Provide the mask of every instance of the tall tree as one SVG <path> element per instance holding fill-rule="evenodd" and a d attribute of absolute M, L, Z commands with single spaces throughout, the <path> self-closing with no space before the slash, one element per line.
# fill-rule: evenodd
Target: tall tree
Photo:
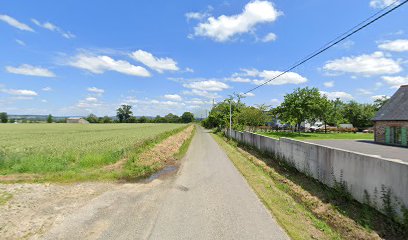
<path fill-rule="evenodd" d="M 86 117 L 86 120 L 90 123 L 98 123 L 99 120 L 97 116 L 96 115 L 91 113 L 91 114 L 88 115 L 88 117 Z"/>
<path fill-rule="evenodd" d="M 320 105 L 321 103 L 321 96 L 319 90 L 316 88 L 307 88 L 298 88 L 292 93 L 285 95 L 284 100 L 280 106 L 276 108 L 276 112 L 280 120 L 289 124 L 296 125 L 299 132 L 300 132 L 300 127 L 302 122 L 308 121 L 312 122 L 318 119 L 321 109 Z"/>
<path fill-rule="evenodd" d="M 267 121 L 268 116 L 262 107 L 258 108 L 254 107 L 250 106 L 252 107 L 246 107 L 242 108 L 240 112 L 235 115 L 234 120 L 234 125 L 237 129 L 238 128 L 250 127 L 250 129 L 255 130 L 255 128 L 259 126 L 263 126 Z"/>
<path fill-rule="evenodd" d="M 131 117 L 133 113 L 131 109 L 132 109 L 132 106 L 123 104 L 125 105 L 120 105 L 122 106 L 117 109 L 117 116 L 119 120 L 120 123 L 124 122 L 128 122 L 129 118 Z"/>
<path fill-rule="evenodd" d="M 53 118 L 51 114 L 49 114 L 47 118 L 47 123 L 52 123 L 53 122 Z"/>
<path fill-rule="evenodd" d="M 181 117 L 182 122 L 185 123 L 190 123 L 194 121 L 194 115 L 190 112 L 184 112 Z"/>
<path fill-rule="evenodd" d="M 7 123 L 8 121 L 8 116 L 6 112 L 1 112 L 0 115 L 0 119 L 2 123 Z"/>
<path fill-rule="evenodd" d="M 377 111 L 386 103 L 388 102 L 389 98 L 390 97 L 384 96 L 381 97 L 374 100 L 374 105 Z"/>

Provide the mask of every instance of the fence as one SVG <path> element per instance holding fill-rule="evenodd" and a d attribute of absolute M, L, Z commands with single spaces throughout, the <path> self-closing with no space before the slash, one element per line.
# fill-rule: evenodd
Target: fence
<path fill-rule="evenodd" d="M 232 130 L 231 137 L 239 142 L 252 146 L 261 151 L 271 154 L 293 166 L 299 171 L 308 175 L 331 187 L 335 187 L 338 183 L 347 190 L 349 194 L 359 202 L 368 204 L 391 217 L 397 217 L 400 221 L 404 217 L 404 213 L 408 214 L 407 206 L 408 208 L 408 163 L 396 160 L 391 160 L 365 154 L 343 150 L 311 143 L 285 138 L 275 139 L 248 132 L 240 132 Z"/>

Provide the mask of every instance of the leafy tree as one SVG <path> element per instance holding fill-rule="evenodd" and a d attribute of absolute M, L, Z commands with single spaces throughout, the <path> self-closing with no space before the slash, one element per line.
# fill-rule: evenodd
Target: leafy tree
<path fill-rule="evenodd" d="M 181 121 L 184 123 L 190 123 L 194 121 L 194 115 L 190 112 L 184 112 L 181 117 Z"/>
<path fill-rule="evenodd" d="M 6 112 L 1 112 L 0 115 L 0 121 L 3 123 L 7 123 L 8 121 L 8 116 Z"/>
<path fill-rule="evenodd" d="M 47 118 L 47 123 L 52 123 L 53 122 L 53 118 L 51 114 L 49 114 Z"/>
<path fill-rule="evenodd" d="M 98 117 L 94 114 L 90 114 L 90 116 L 89 114 L 87 118 L 86 116 L 86 120 L 90 123 L 98 123 L 99 121 Z"/>
<path fill-rule="evenodd" d="M 138 121 L 138 119 L 134 116 L 130 116 L 128 120 L 125 122 L 130 123 L 137 123 Z"/>
<path fill-rule="evenodd" d="M 352 126 L 359 128 L 359 129 L 369 127 L 373 125 L 372 119 L 375 115 L 376 111 L 376 107 L 374 105 L 368 104 L 360 104 L 355 101 L 350 102 L 344 106 L 343 114 L 345 118 L 350 123 L 354 125 Z"/>
<path fill-rule="evenodd" d="M 133 113 L 131 109 L 132 109 L 132 106 L 128 105 L 121 105 L 121 107 L 117 109 L 117 116 L 119 120 L 120 123 L 124 122 L 128 122 L 130 117 L 131 117 Z"/>
<path fill-rule="evenodd" d="M 240 112 L 237 113 L 234 118 L 234 125 L 235 127 L 243 129 L 246 125 L 254 130 L 255 128 L 259 126 L 263 126 L 266 122 L 268 118 L 267 114 L 266 113 L 262 107 L 261 108 L 251 107 L 243 107 Z"/>
<path fill-rule="evenodd" d="M 167 123 L 179 123 L 180 121 L 180 117 L 171 113 L 168 114 L 164 117 Z"/>
<path fill-rule="evenodd" d="M 165 123 L 166 121 L 166 119 L 165 118 L 160 116 L 161 115 L 157 115 L 154 119 L 153 122 L 156 123 Z"/>
<path fill-rule="evenodd" d="M 281 105 L 276 108 L 275 112 L 278 116 L 281 121 L 294 125 L 296 125 L 300 133 L 301 123 L 307 120 L 311 122 L 315 121 L 319 116 L 321 112 L 321 96 L 319 90 L 316 88 L 307 88 L 298 88 L 292 93 L 285 95 L 284 100 Z"/>
<path fill-rule="evenodd" d="M 103 123 L 112 123 L 112 119 L 108 116 L 104 116 L 101 121 Z"/>
<path fill-rule="evenodd" d="M 144 116 L 143 116 L 139 118 L 138 121 L 140 123 L 147 123 L 148 122 L 148 118 Z"/>
<path fill-rule="evenodd" d="M 238 101 L 232 101 L 231 98 L 225 100 L 221 102 L 216 104 L 211 110 L 209 114 L 208 118 L 202 121 L 202 125 L 207 128 L 217 128 L 218 131 L 229 126 L 230 108 L 230 102 L 231 100 L 232 117 L 234 120 L 234 115 L 238 114 L 245 106 L 240 100 L 241 99 L 238 95 L 237 100 Z"/>

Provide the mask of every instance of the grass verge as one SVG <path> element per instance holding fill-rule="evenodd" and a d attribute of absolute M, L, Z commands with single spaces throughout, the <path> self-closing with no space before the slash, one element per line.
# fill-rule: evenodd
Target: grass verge
<path fill-rule="evenodd" d="M 191 134 L 183 143 L 176 154 L 174 154 L 174 156 L 177 160 L 181 160 L 185 155 L 186 154 L 189 147 L 191 143 L 192 139 L 195 134 L 196 130 L 196 127 L 195 124 Z"/>
<path fill-rule="evenodd" d="M 282 194 L 285 193 L 294 201 L 298 204 L 302 205 L 304 209 L 340 235 L 344 239 L 408 239 L 408 234 L 407 227 L 400 224 L 392 220 L 368 205 L 360 203 L 352 199 L 340 189 L 332 189 L 314 179 L 309 177 L 289 166 L 284 162 L 275 159 L 246 146 L 239 145 L 234 141 L 226 141 L 224 137 L 216 136 L 217 141 L 223 146 L 228 146 L 231 150 L 235 151 L 235 155 L 241 156 L 246 165 L 252 164 L 271 180 L 276 188 L 280 189 Z M 229 158 L 233 161 L 233 155 Z M 292 221 L 298 221 L 295 217 Z M 294 238 L 297 239 L 305 239 L 303 238 Z"/>
<path fill-rule="evenodd" d="M 261 168 L 253 163 L 245 156 L 237 150 L 237 146 L 229 144 L 221 136 L 213 134 L 214 138 L 225 151 L 230 159 L 245 178 L 265 205 L 272 213 L 278 222 L 286 231 L 292 239 L 341 239 L 339 234 L 334 231 L 323 221 L 314 216 L 311 212 L 306 209 L 304 205 L 297 203 L 287 192 L 287 187 L 284 183 L 275 181 Z"/>
<path fill-rule="evenodd" d="M 191 137 L 194 130 L 195 126 L 189 125 L 186 127 L 172 131 L 171 134 L 163 138 L 161 138 L 156 141 L 149 142 L 147 145 L 142 148 L 139 148 L 134 152 L 129 157 L 119 178 L 129 181 L 133 181 L 150 176 L 152 174 L 163 169 L 167 165 L 174 165 L 174 160 L 178 160 L 175 155 L 179 154 L 181 156 L 187 151 L 188 145 L 183 144 Z M 168 142 L 164 142 L 166 146 L 161 146 L 162 149 L 157 151 L 147 152 L 150 150 L 152 150 L 155 145 L 161 142 L 165 139 L 175 134 L 175 138 L 174 141 Z M 148 152 L 147 156 L 143 156 L 141 155 Z M 177 138 L 176 134 L 180 134 L 179 138 Z M 188 130 L 192 127 L 191 131 Z"/>
<path fill-rule="evenodd" d="M 280 132 L 257 132 L 257 135 L 258 134 L 274 138 L 278 138 L 283 137 L 295 139 L 300 140 L 374 140 L 374 135 L 371 133 L 308 133 Z"/>

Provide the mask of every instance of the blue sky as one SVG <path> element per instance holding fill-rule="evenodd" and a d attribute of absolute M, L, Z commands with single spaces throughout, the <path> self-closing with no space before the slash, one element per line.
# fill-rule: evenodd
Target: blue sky
<path fill-rule="evenodd" d="M 13 114 L 48 114 L 69 116 L 94 114 L 101 115 L 114 115 L 117 107 L 124 103 L 132 105 L 136 115 L 163 115 L 170 112 L 179 114 L 189 110 L 199 116 L 211 106 L 212 100 L 219 101 L 231 94 L 244 92 L 278 73 L 327 42 L 393 1 L 389 0 L 325 0 L 225 1 L 119 1 L 53 1 L 49 0 L 35 1 L 2 1 L 0 11 L 0 110 Z M 373 25 L 285 76 L 255 91 L 243 100 L 250 105 L 261 104 L 278 105 L 284 95 L 297 87 L 317 87 L 331 98 L 339 97 L 346 101 L 353 100 L 368 102 L 381 95 L 392 95 L 400 84 L 408 84 L 408 4 Z"/>

